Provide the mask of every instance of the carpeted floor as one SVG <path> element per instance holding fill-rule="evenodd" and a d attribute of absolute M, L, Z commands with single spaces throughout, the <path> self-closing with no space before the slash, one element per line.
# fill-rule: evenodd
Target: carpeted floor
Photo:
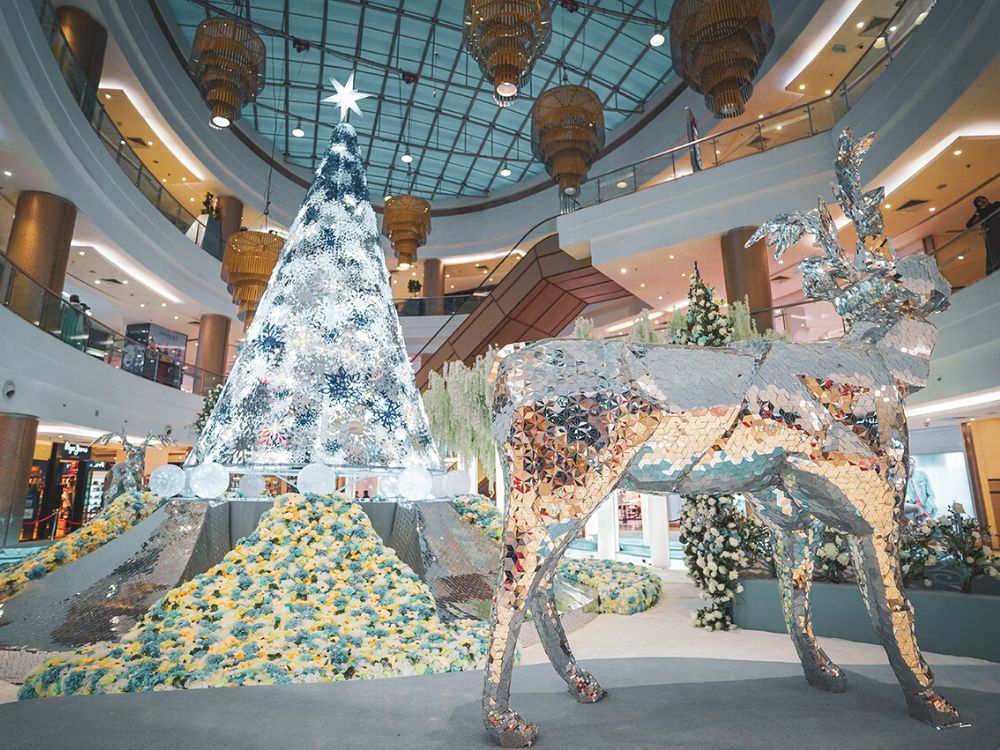
<path fill-rule="evenodd" d="M 674 658 L 592 660 L 586 664 L 611 692 L 597 705 L 579 705 L 570 698 L 549 665 L 528 665 L 515 670 L 513 706 L 542 729 L 536 746 L 542 750 L 597 748 L 641 748 L 811 750 L 953 748 L 994 750 L 1000 742 L 1000 698 L 978 674 L 976 665 L 950 666 L 941 684 L 979 685 L 984 691 L 955 687 L 941 688 L 972 724 L 972 728 L 939 732 L 908 718 L 898 686 L 849 670 L 850 690 L 835 696 L 807 687 L 797 666 L 788 663 Z M 41 700 L 0 705 L 0 732 L 3 747 L 16 750 L 140 748 L 147 750 L 186 748 L 220 750 L 435 748 L 492 747 L 481 726 L 479 710 L 480 674 L 458 673 L 432 676 L 326 684 L 197 690 Z"/>

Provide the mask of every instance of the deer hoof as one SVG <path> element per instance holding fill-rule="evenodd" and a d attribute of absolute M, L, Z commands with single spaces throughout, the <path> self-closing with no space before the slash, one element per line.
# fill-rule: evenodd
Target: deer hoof
<path fill-rule="evenodd" d="M 813 687 L 822 690 L 833 693 L 841 693 L 846 691 L 847 687 L 847 682 L 846 677 L 840 668 L 832 665 L 822 668 L 807 669 L 805 674 L 807 682 Z"/>
<path fill-rule="evenodd" d="M 578 670 L 573 677 L 569 691 L 579 703 L 596 703 L 608 694 L 590 673 L 583 670 Z"/>
<path fill-rule="evenodd" d="M 968 727 L 972 725 L 963 721 L 955 708 L 931 687 L 908 696 L 907 701 L 910 715 L 917 719 L 938 729 L 947 729 Z"/>
<path fill-rule="evenodd" d="M 487 729 L 492 735 L 499 746 L 506 748 L 518 748 L 531 746 L 537 737 L 538 730 L 537 725 L 527 722 L 518 714 L 511 710 L 500 712 L 489 712 L 486 717 L 485 724 Z"/>

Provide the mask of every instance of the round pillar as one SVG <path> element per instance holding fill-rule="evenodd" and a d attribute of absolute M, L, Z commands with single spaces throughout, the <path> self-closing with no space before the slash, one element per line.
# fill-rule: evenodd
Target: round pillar
<path fill-rule="evenodd" d="M 0 547 L 18 543 L 22 523 L 39 418 L 32 415 L 0 412 Z"/>
<path fill-rule="evenodd" d="M 56 195 L 39 191 L 22 191 L 18 197 L 8 243 L 7 257 L 34 280 L 57 294 L 62 293 L 76 216 L 76 207 L 70 202 Z"/>
<path fill-rule="evenodd" d="M 430 307 L 427 313 L 440 315 L 444 313 L 443 305 L 444 289 L 444 272 L 445 267 L 441 259 L 435 258 L 430 258 L 423 261 L 424 273 L 424 284 L 423 289 L 425 297 L 430 298 L 427 303 Z"/>
<path fill-rule="evenodd" d="M 221 241 L 224 248 L 231 234 L 239 231 L 242 226 L 244 203 L 234 196 L 225 195 L 216 197 L 216 205 L 218 210 Z"/>
<path fill-rule="evenodd" d="M 100 83 L 107 42 L 107 31 L 99 22 L 86 12 L 74 6 L 61 6 L 56 11 L 57 20 L 77 63 L 84 73 L 92 90 L 96 93 Z"/>
<path fill-rule="evenodd" d="M 766 310 L 752 316 L 759 332 L 763 333 L 774 326 L 773 312 L 769 308 L 773 306 L 766 245 L 763 239 L 759 241 L 749 248 L 745 248 L 745 244 L 757 228 L 752 226 L 734 228 L 721 236 L 721 245 L 726 294 L 726 299 L 732 302 L 748 297 L 750 310 Z"/>
<path fill-rule="evenodd" d="M 197 369 L 195 393 L 205 395 L 224 377 L 226 365 L 226 355 L 229 338 L 231 318 L 218 314 L 205 314 L 200 317 L 198 344 L 195 365 Z"/>

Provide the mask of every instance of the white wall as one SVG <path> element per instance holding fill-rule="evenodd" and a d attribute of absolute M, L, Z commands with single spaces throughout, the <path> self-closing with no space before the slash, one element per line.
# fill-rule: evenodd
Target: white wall
<path fill-rule="evenodd" d="M 201 407 L 201 398 L 142 378 L 110 366 L 66 344 L 23 320 L 6 308 L 0 306 L 0 383 L 10 380 L 17 386 L 13 399 L 0 398 L 0 410 L 36 415 L 41 419 L 106 430 L 116 430 L 125 425 L 130 435 L 143 435 L 150 429 L 161 433 L 169 424 L 173 429 L 173 437 L 180 442 L 191 442 L 190 426 Z"/>

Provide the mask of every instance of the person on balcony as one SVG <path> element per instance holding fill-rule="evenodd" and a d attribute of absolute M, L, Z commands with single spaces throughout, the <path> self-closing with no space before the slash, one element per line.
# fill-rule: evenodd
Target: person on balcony
<path fill-rule="evenodd" d="M 975 212 L 967 222 L 967 228 L 971 228 L 979 224 L 983 226 L 987 260 L 987 275 L 1000 268 L 1000 202 L 992 202 L 986 196 L 980 195 L 974 198 Z"/>

